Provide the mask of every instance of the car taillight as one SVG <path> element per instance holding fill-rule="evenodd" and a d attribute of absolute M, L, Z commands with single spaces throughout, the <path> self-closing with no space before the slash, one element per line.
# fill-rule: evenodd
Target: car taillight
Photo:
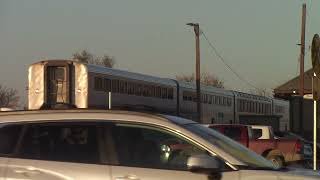
<path fill-rule="evenodd" d="M 297 142 L 296 145 L 295 150 L 296 148 L 296 152 L 300 153 L 302 150 L 302 144 L 299 142 Z"/>

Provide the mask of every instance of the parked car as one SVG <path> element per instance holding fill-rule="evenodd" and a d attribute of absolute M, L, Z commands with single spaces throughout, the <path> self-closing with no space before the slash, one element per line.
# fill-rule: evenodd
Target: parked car
<path fill-rule="evenodd" d="M 269 180 L 288 179 L 295 179 L 314 180 L 319 179 L 320 175 L 316 172 L 304 170 L 282 169 L 277 168 L 269 161 L 227 137 L 219 133 L 187 119 L 171 116 L 119 111 L 55 110 L 57 111 L 5 112 L 0 113 L 0 179 L 4 179 L 79 180 L 109 180 L 113 179 L 124 180 L 164 180 L 174 180 L 178 179 L 199 180 L 215 179 L 224 180 L 240 180 L 264 178 Z M 178 149 L 171 149 L 173 143 Z"/>
<path fill-rule="evenodd" d="M 276 167 L 282 167 L 288 164 L 304 160 L 302 145 L 300 141 L 296 139 L 276 139 L 272 138 L 266 139 L 265 138 L 261 139 L 263 135 L 262 131 L 258 132 L 253 130 L 252 126 L 247 125 L 225 124 L 211 124 L 206 126 L 219 132 L 229 137 L 247 147 L 253 151 L 261 155 L 272 162 Z M 269 134 L 268 136 L 274 137 Z"/>

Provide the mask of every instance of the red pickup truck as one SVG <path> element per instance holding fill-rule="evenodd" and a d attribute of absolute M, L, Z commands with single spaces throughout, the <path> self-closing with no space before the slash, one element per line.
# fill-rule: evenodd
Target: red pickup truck
<path fill-rule="evenodd" d="M 277 167 L 282 167 L 286 164 L 297 162 L 303 160 L 303 150 L 301 142 L 297 139 L 258 139 L 253 136 L 255 136 L 251 126 L 230 124 L 211 124 L 206 126 L 219 132 L 225 135 L 242 144 L 253 151 L 263 156 L 273 162 Z"/>

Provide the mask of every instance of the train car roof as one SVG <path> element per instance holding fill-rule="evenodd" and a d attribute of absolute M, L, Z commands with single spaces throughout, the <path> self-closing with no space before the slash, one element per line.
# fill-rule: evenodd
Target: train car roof
<path fill-rule="evenodd" d="M 233 95 L 232 91 L 226 89 L 214 87 L 212 86 L 201 85 L 201 90 L 202 92 L 213 93 L 223 94 L 224 95 L 233 96 Z M 196 84 L 194 83 L 179 81 L 179 84 L 181 88 L 185 88 L 189 89 L 196 90 Z"/>
<path fill-rule="evenodd" d="M 138 73 L 131 72 L 123 70 L 105 67 L 96 65 L 89 64 L 87 66 L 88 68 L 88 72 L 96 73 L 101 74 L 108 74 L 112 76 L 115 76 L 124 78 L 137 80 L 141 81 L 145 81 L 158 84 L 163 84 L 171 86 L 176 86 L 176 83 L 172 80 L 168 78 L 162 78 L 154 76 L 147 75 Z"/>
<path fill-rule="evenodd" d="M 274 98 L 271 98 L 263 96 L 251 94 L 242 92 L 234 91 L 233 91 L 236 96 L 238 97 L 257 100 L 264 101 L 272 102 L 270 101 Z"/>

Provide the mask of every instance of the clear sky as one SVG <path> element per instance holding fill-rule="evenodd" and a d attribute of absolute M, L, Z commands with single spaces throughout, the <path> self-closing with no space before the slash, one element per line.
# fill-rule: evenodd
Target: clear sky
<path fill-rule="evenodd" d="M 229 64 L 244 78 L 259 88 L 265 88 L 272 89 L 298 74 L 297 68 L 299 53 L 299 48 L 296 44 L 300 42 L 301 7 L 303 2 L 307 2 L 307 20 L 306 43 L 308 47 L 314 34 L 320 32 L 320 1 L 282 0 L 121 0 L 0 0 L 0 83 L 7 86 L 17 88 L 24 100 L 28 65 L 41 59 L 59 59 L 70 58 L 73 53 L 85 49 L 96 55 L 108 54 L 115 57 L 117 62 L 116 68 L 171 78 L 178 74 L 190 73 L 194 71 L 195 54 L 194 49 L 194 35 L 193 30 L 184 24 L 188 22 L 198 22 L 203 30 Z M 213 73 L 225 82 L 226 88 L 245 91 L 253 89 L 235 77 L 219 60 L 213 53 L 202 36 L 201 41 L 201 70 Z M 306 62 L 306 69 L 311 67 L 309 50 L 307 47 Z"/>

